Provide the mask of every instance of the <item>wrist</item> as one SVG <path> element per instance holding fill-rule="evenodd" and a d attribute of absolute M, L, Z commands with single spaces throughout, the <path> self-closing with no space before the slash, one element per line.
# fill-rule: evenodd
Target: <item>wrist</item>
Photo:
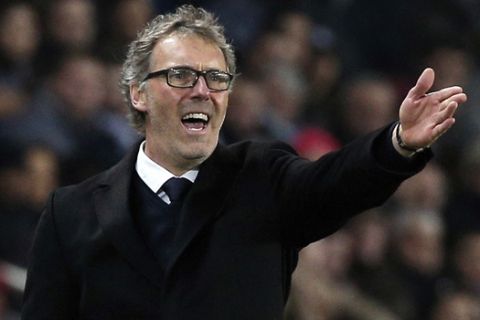
<path fill-rule="evenodd" d="M 402 123 L 398 122 L 395 127 L 392 133 L 392 142 L 394 146 L 394 147 L 402 156 L 407 157 L 411 157 L 418 153 L 423 151 L 427 148 L 421 147 L 411 146 L 405 143 L 402 138 L 402 129 L 401 124 Z"/>

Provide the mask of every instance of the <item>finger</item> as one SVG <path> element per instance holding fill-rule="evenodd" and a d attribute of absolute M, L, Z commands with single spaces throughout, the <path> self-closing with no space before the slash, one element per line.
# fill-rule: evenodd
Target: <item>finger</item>
<path fill-rule="evenodd" d="M 454 118 L 453 117 L 457 109 L 459 104 L 455 101 L 451 101 L 447 106 L 436 115 L 436 121 L 435 121 L 437 124 L 445 121 L 450 118 Z"/>
<path fill-rule="evenodd" d="M 461 104 L 467 101 L 467 97 L 466 94 L 462 93 L 458 93 L 450 97 L 442 102 L 440 109 L 441 110 L 445 109 L 451 102 L 456 102 L 457 104 Z"/>
<path fill-rule="evenodd" d="M 459 104 L 465 103 L 468 99 L 467 95 L 466 94 L 462 92 L 462 93 L 457 94 L 451 97 L 450 100 L 455 101 Z"/>
<path fill-rule="evenodd" d="M 447 131 L 453 126 L 455 122 L 455 118 L 449 118 L 437 125 L 433 128 L 433 133 L 432 131 L 434 138 L 432 142 L 432 143 L 435 141 L 442 135 Z"/>
<path fill-rule="evenodd" d="M 443 111 L 439 114 L 435 125 L 432 130 L 433 138 L 434 136 L 434 141 L 443 134 L 450 128 L 452 127 L 455 122 L 455 118 L 453 117 L 459 105 L 455 102 L 451 102 L 444 111 Z"/>
<path fill-rule="evenodd" d="M 430 93 L 428 95 L 437 99 L 440 101 L 442 101 L 446 99 L 450 99 L 454 96 L 463 93 L 466 102 L 466 96 L 463 92 L 462 88 L 458 86 L 452 86 L 454 87 L 450 87 L 442 89 L 441 90 Z"/>
<path fill-rule="evenodd" d="M 433 69 L 429 68 L 426 68 L 419 77 L 415 86 L 409 91 L 408 96 L 410 98 L 417 99 L 423 96 L 427 93 L 428 89 L 429 91 L 433 85 L 434 79 L 435 77 Z"/>

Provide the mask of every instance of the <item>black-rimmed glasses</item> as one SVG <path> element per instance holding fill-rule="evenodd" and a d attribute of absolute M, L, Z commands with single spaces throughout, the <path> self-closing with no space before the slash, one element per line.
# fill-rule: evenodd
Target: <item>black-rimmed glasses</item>
<path fill-rule="evenodd" d="M 229 89 L 233 78 L 233 74 L 218 70 L 212 70 L 200 71 L 187 67 L 174 67 L 152 72 L 147 75 L 144 80 L 145 81 L 152 78 L 165 75 L 166 76 L 167 84 L 176 88 L 191 88 L 195 86 L 200 76 L 203 76 L 209 89 L 213 91 L 223 91 Z"/>

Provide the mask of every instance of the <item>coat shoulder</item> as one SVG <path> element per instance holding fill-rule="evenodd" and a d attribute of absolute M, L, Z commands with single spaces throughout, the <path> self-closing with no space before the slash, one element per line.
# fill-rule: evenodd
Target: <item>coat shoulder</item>
<path fill-rule="evenodd" d="M 100 188 L 105 186 L 118 184 L 127 185 L 130 180 L 135 165 L 136 155 L 136 151 L 134 150 L 128 154 L 118 163 L 110 168 L 76 184 L 61 187 L 54 191 L 54 197 L 56 202 L 64 202 L 68 204 L 84 202 L 89 202 L 92 198 L 95 192 Z"/>
<path fill-rule="evenodd" d="M 297 155 L 296 151 L 288 144 L 284 142 L 280 141 L 242 141 L 236 143 L 221 147 L 224 153 L 228 153 L 232 157 L 236 158 L 237 160 L 242 162 L 255 161 L 263 161 L 270 155 L 278 153 Z"/>

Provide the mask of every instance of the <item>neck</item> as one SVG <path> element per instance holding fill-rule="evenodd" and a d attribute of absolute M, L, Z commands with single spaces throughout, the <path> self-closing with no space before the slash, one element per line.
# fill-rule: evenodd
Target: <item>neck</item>
<path fill-rule="evenodd" d="M 150 159 L 170 172 L 174 175 L 178 177 L 189 171 L 197 168 L 204 161 L 199 159 L 192 160 L 184 159 L 175 159 L 169 156 L 165 157 L 165 152 L 162 152 L 156 145 L 147 139 L 145 144 L 145 148 L 144 152 Z"/>

